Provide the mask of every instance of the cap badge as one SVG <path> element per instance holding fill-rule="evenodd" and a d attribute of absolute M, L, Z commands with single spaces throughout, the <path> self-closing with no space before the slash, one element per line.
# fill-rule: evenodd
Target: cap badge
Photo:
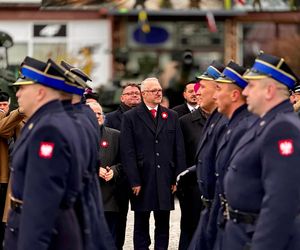
<path fill-rule="evenodd" d="M 166 112 L 162 112 L 161 117 L 162 115 L 162 119 L 167 119 L 168 117 L 168 113 Z"/>
<path fill-rule="evenodd" d="M 50 142 L 42 142 L 40 143 L 39 154 L 40 158 L 51 159 L 53 155 L 54 147 L 54 143 Z"/>
<path fill-rule="evenodd" d="M 288 156 L 292 155 L 294 151 L 293 140 L 289 139 L 285 139 L 287 140 L 280 140 L 278 141 L 279 151 L 280 155 L 284 156 Z"/>

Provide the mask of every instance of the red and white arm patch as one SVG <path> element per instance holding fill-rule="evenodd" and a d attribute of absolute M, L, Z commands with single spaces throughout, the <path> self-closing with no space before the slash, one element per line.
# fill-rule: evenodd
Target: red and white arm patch
<path fill-rule="evenodd" d="M 283 140 L 279 140 L 278 143 L 278 147 L 280 155 L 285 156 L 289 156 L 293 154 L 294 153 L 294 149 L 293 140 L 291 139 L 287 139 Z"/>
<path fill-rule="evenodd" d="M 39 154 L 40 158 L 51 159 L 53 155 L 54 147 L 54 143 L 50 142 L 42 142 L 40 143 Z"/>

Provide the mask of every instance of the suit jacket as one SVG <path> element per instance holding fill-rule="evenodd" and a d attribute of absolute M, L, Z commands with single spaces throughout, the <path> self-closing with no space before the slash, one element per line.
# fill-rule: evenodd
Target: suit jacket
<path fill-rule="evenodd" d="M 107 211 L 118 212 L 119 210 L 117 198 L 116 194 L 118 181 L 120 173 L 120 158 L 119 143 L 119 139 L 120 131 L 103 126 L 101 128 L 102 133 L 102 137 L 100 143 L 100 153 L 101 167 L 106 168 L 104 167 L 109 167 L 113 170 L 114 174 L 113 178 L 107 182 L 103 179 L 99 177 L 102 194 L 102 197 L 104 206 L 104 210 Z"/>
<path fill-rule="evenodd" d="M 246 244 L 251 245 L 250 249 L 257 250 L 269 250 L 273 249 L 282 250 L 293 250 L 300 249 L 300 220 L 299 216 L 300 206 L 300 187 L 299 183 L 300 175 L 300 170 L 299 166 L 300 158 L 300 122 L 298 117 L 294 112 L 290 102 L 287 100 L 276 106 L 268 112 L 251 127 L 238 142 L 230 157 L 228 170 L 225 176 L 224 185 L 228 204 L 232 209 L 248 213 L 253 213 L 258 215 L 257 221 L 254 225 L 241 223 L 237 224 L 232 221 L 228 221 L 226 225 L 225 236 L 225 249 L 242 249 Z"/>
<path fill-rule="evenodd" d="M 186 162 L 188 167 L 189 167 L 195 164 L 195 159 L 197 147 L 206 121 L 207 119 L 203 114 L 203 112 L 199 109 L 197 109 L 197 110 L 191 113 L 189 113 L 183 116 L 179 119 L 182 131 L 184 138 L 186 157 Z"/>
<path fill-rule="evenodd" d="M 117 110 L 114 111 L 109 113 L 105 116 L 105 120 L 104 125 L 107 127 L 115 129 L 120 131 L 121 127 L 121 124 L 123 113 L 131 109 L 130 108 L 130 107 L 122 103 L 121 103 Z"/>
<path fill-rule="evenodd" d="M 178 114 L 178 116 L 179 118 L 187 114 L 191 113 L 187 105 L 187 103 L 184 103 L 180 105 L 174 107 L 173 110 L 177 112 Z"/>
<path fill-rule="evenodd" d="M 137 211 L 174 210 L 174 200 L 171 191 L 171 185 L 174 185 L 177 174 L 185 169 L 184 148 L 183 138 L 179 123 L 177 114 L 171 110 L 159 105 L 155 122 L 145 104 L 141 103 L 140 105 L 124 114 L 121 129 L 121 160 L 124 170 L 128 177 L 131 187 L 137 186 L 141 186 L 141 191 L 138 196 L 132 197 L 131 201 L 132 209 Z"/>

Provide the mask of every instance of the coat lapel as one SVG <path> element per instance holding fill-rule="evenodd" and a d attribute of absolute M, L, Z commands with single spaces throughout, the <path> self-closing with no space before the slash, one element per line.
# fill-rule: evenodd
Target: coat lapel
<path fill-rule="evenodd" d="M 156 126 L 152 118 L 151 117 L 149 112 L 143 103 L 136 107 L 137 111 L 137 114 L 139 117 L 151 131 L 155 134 L 156 132 Z"/>
<path fill-rule="evenodd" d="M 168 110 L 164 108 L 159 105 L 158 107 L 157 118 L 157 124 L 156 135 L 158 135 L 162 129 L 165 124 L 166 124 L 169 114 L 167 111 Z M 164 118 L 163 116 L 164 113 Z"/>

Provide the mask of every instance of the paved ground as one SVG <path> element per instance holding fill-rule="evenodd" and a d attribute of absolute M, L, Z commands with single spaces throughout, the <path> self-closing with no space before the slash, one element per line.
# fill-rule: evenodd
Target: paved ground
<path fill-rule="evenodd" d="M 170 230 L 169 250 L 176 250 L 178 249 L 178 245 L 180 233 L 180 210 L 178 200 L 176 200 L 175 205 L 175 210 L 171 211 Z M 123 249 L 126 250 L 133 250 L 133 212 L 129 210 L 128 217 L 125 244 Z M 151 215 L 151 218 L 150 231 L 152 244 L 154 238 L 153 236 L 154 230 L 154 222 L 153 215 Z M 151 244 L 150 249 L 154 249 L 154 246 L 155 245 Z"/>

